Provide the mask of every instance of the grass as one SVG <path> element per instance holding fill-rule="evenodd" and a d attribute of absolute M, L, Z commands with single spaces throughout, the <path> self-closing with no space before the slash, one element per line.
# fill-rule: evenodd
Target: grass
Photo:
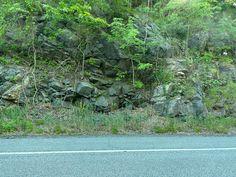
<path fill-rule="evenodd" d="M 193 118 L 179 119 L 175 119 L 167 118 L 162 126 L 159 125 L 154 128 L 155 133 L 176 133 L 180 132 L 191 133 L 204 133 L 223 134 L 234 133 L 236 126 L 236 118 L 231 118 L 229 117 L 225 118 L 221 117 L 223 118 L 207 117 L 209 118 L 201 119 Z"/>
<path fill-rule="evenodd" d="M 152 108 L 140 109 L 134 111 L 126 110 L 119 111 L 108 114 L 95 113 L 84 107 L 71 107 L 70 109 L 62 108 L 54 108 L 47 105 L 42 105 L 39 107 L 30 108 L 14 107 L 3 108 L 0 112 L 0 134 L 5 135 L 59 135 L 63 134 L 72 135 L 84 134 L 82 135 L 113 134 L 128 134 L 132 133 L 147 134 L 153 133 L 160 134 L 166 133 L 170 134 L 181 133 L 193 133 L 197 134 L 202 133 L 211 133 L 224 134 L 233 133 L 236 129 L 236 118 L 219 118 L 209 117 L 204 119 L 190 118 L 165 118 L 157 116 L 155 112 Z"/>

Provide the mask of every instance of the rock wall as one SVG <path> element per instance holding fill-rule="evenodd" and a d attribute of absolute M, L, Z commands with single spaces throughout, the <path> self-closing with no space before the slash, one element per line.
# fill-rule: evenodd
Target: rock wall
<path fill-rule="evenodd" d="M 71 104 L 77 104 L 81 102 L 92 107 L 96 111 L 102 112 L 106 112 L 124 107 L 132 109 L 139 106 L 143 103 L 149 101 L 139 91 L 135 91 L 131 85 L 124 82 L 114 80 L 109 82 L 104 80 L 79 80 L 75 83 L 67 78 L 60 79 L 56 78 L 52 78 L 45 81 L 37 82 L 35 86 L 34 80 L 28 68 L 19 66 L 0 66 L 0 82 L 1 106 L 8 106 L 12 104 L 26 105 L 27 104 L 37 104 L 50 103 L 54 106 L 67 106 Z"/>
<path fill-rule="evenodd" d="M 29 68 L 21 66 L 16 66 L 0 65 L 0 93 L 1 97 L 0 106 L 4 107 L 14 104 L 18 104 L 22 106 L 29 104 L 38 104 L 49 103 L 55 106 L 66 106 L 83 104 L 89 106 L 99 112 L 107 112 L 122 108 L 134 109 L 138 107 L 144 107 L 151 104 L 160 116 L 177 117 L 184 117 L 229 116 L 236 116 L 236 68 L 234 64 L 215 63 L 214 65 L 198 64 L 188 63 L 186 59 L 170 58 L 166 60 L 168 70 L 174 74 L 175 79 L 170 82 L 165 84 L 157 85 L 154 89 L 144 90 L 136 89 L 125 79 L 122 81 L 117 81 L 115 78 L 107 77 L 105 73 L 101 71 L 99 77 L 92 74 L 87 79 L 73 81 L 67 78 L 51 78 L 35 83 Z M 103 69 L 100 64 L 91 66 L 91 73 L 96 72 Z"/>

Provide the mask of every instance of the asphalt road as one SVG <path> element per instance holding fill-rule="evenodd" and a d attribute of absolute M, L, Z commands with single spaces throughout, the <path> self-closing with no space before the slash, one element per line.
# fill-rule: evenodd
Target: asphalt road
<path fill-rule="evenodd" d="M 0 139 L 0 177 L 236 177 L 236 137 L 222 137 L 180 136 L 120 136 L 110 137 L 106 136 L 104 137 L 54 137 L 48 138 L 44 137 L 28 138 Z"/>

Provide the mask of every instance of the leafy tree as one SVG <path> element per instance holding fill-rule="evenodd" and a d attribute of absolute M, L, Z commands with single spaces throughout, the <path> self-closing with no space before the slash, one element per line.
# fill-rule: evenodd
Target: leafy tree
<path fill-rule="evenodd" d="M 134 24 L 134 20 L 131 16 L 126 24 L 123 19 L 119 18 L 114 18 L 114 20 L 111 24 L 111 35 L 108 36 L 108 39 L 113 42 L 117 43 L 124 52 L 126 54 L 127 54 L 129 59 L 130 59 L 132 66 L 133 80 L 133 84 L 135 84 L 135 69 L 134 62 L 140 62 L 140 59 L 145 49 L 144 46 L 144 41 L 138 38 L 139 32 L 135 27 Z"/>
<path fill-rule="evenodd" d="M 163 32 L 170 36 L 184 40 L 185 40 L 185 48 L 187 52 L 188 47 L 187 45 L 189 37 L 193 34 L 199 31 L 206 30 L 206 23 L 208 18 L 212 16 L 212 7 L 209 1 L 203 0 L 169 0 L 167 1 L 163 0 L 157 4 L 156 3 L 155 8 L 158 13 L 153 15 L 157 17 L 157 22 L 161 28 Z"/>
<path fill-rule="evenodd" d="M 68 28 L 75 33 L 78 38 L 80 42 L 79 46 L 77 47 L 78 55 L 73 59 L 82 58 L 82 76 L 84 72 L 84 54 L 83 52 L 87 43 L 87 39 L 92 36 L 100 33 L 100 29 L 107 26 L 106 21 L 101 18 L 95 16 L 91 14 L 91 7 L 86 1 L 82 0 L 62 0 L 58 2 L 57 0 L 51 0 L 46 2 L 42 0 L 4 0 L 1 5 L 0 10 L 0 37 L 4 40 L 2 40 L 1 45 L 8 49 L 11 48 L 19 53 L 29 53 L 28 50 L 33 51 L 34 61 L 36 57 L 37 49 L 38 45 L 36 45 L 38 38 L 37 33 L 38 23 L 38 19 L 41 17 L 46 19 L 47 25 L 45 32 L 47 32 L 47 28 L 50 36 L 49 40 L 56 40 L 58 35 L 60 35 L 63 30 Z M 10 36 L 11 40 L 7 40 Z"/>
<path fill-rule="evenodd" d="M 42 8 L 40 0 L 27 0 L 21 1 L 15 0 L 6 0 L 1 3 L 0 12 L 0 36 L 3 40 L 2 45 L 5 44 L 7 48 L 11 48 L 15 46 L 11 43 L 13 41 L 17 42 L 21 41 L 21 45 L 21 47 L 25 49 L 28 48 L 34 44 L 35 40 L 36 24 L 36 20 L 35 16 L 42 11 Z M 4 40 L 6 36 L 10 37 L 10 42 L 8 40 Z M 16 47 L 20 47 L 20 46 L 16 46 Z"/>
<path fill-rule="evenodd" d="M 60 34 L 61 30 L 64 28 L 68 28 L 68 26 L 70 26 L 71 30 L 75 32 L 80 42 L 80 43 L 77 48 L 79 54 L 80 53 L 82 57 L 82 77 L 84 77 L 84 71 L 85 59 L 84 50 L 86 46 L 87 43 L 87 39 L 93 35 L 98 35 L 100 29 L 106 27 L 107 25 L 106 21 L 100 18 L 96 17 L 95 17 L 90 13 L 91 9 L 91 7 L 89 4 L 82 0 L 63 0 L 58 3 L 58 5 L 52 5 L 48 4 L 44 7 L 46 7 L 46 18 L 53 24 L 50 29 L 50 31 L 54 31 L 53 35 L 55 35 L 55 37 Z M 61 27 L 61 23 L 68 24 L 70 24 L 66 26 L 66 25 Z"/>

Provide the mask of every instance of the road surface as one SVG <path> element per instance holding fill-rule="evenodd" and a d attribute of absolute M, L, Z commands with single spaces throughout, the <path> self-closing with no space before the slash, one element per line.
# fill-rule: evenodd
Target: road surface
<path fill-rule="evenodd" d="M 48 137 L 15 138 L 11 139 L 0 138 L 0 177 L 236 177 L 236 137 L 224 136 L 217 137 L 191 136 L 105 136 L 103 137 Z"/>

